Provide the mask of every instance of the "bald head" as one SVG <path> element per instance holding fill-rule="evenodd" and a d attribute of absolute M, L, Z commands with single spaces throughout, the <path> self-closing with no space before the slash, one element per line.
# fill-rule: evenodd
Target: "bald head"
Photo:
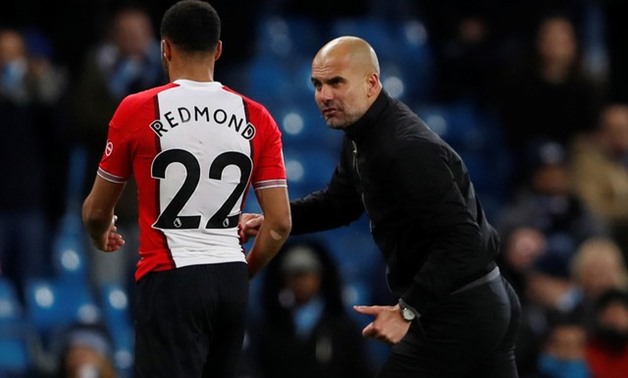
<path fill-rule="evenodd" d="M 319 50 L 314 59 L 314 62 L 323 64 L 324 62 L 336 60 L 343 60 L 354 68 L 360 70 L 366 74 L 373 73 L 380 74 L 380 69 L 378 59 L 374 50 L 368 42 L 360 38 L 351 36 L 343 36 L 332 40 L 326 44 Z"/>
<path fill-rule="evenodd" d="M 312 62 L 312 82 L 316 88 L 315 99 L 328 125 L 334 128 L 344 128 L 354 123 L 366 113 L 381 91 L 380 72 L 379 64 L 376 53 L 370 45 L 363 39 L 351 36 L 343 36 L 330 41 L 319 50 Z"/>

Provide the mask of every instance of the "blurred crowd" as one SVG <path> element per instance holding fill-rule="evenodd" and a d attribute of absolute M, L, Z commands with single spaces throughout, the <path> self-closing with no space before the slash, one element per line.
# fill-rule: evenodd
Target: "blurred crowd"
<path fill-rule="evenodd" d="M 523 316 L 517 355 L 521 378 L 625 377 L 628 370 L 628 48 L 628 3 L 621 0 L 560 0 L 508 1 L 488 0 L 250 1 L 244 6 L 233 1 L 211 0 L 223 20 L 224 53 L 217 64 L 216 80 L 266 105 L 283 130 L 291 198 L 323 184 L 329 170 L 302 160 L 301 170 L 294 170 L 291 149 L 322 163 L 329 155 L 307 155 L 301 130 L 319 135 L 314 149 L 335 154 L 339 135 L 322 138 L 328 132 L 320 118 L 308 116 L 314 106 L 307 69 L 318 48 L 337 33 L 354 33 L 370 41 L 380 57 L 384 89 L 412 106 L 420 116 L 464 157 L 490 220 L 502 236 L 501 272 L 510 279 L 523 302 Z M 0 13 L 0 120 L 3 126 L 0 151 L 4 181 L 0 191 L 0 348 L 13 348 L 0 359 L 0 376 L 123 376 L 130 374 L 129 337 L 112 328 L 120 321 L 132 323 L 132 286 L 137 244 L 135 190 L 131 181 L 118 210 L 119 226 L 128 243 L 118 254 L 99 254 L 84 240 L 80 223 L 80 205 L 91 184 L 104 147 L 108 122 L 119 101 L 128 94 L 165 83 L 160 57 L 158 27 L 161 14 L 173 1 L 127 1 L 115 0 L 50 2 L 3 0 Z M 352 304 L 382 303 L 383 266 L 368 238 L 368 226 L 361 222 L 345 232 L 323 233 L 289 243 L 253 286 L 250 330 L 246 340 L 242 377 L 307 377 L 371 377 L 387 348 L 361 339 L 360 328 L 366 321 L 350 311 Z M 42 282 L 51 288 L 80 286 L 98 310 L 82 310 L 50 324 L 41 321 L 34 308 L 42 306 Z M 71 344 L 96 352 L 89 369 L 67 361 Z M 127 301 L 107 312 L 104 293 L 121 295 Z M 122 307 L 126 310 L 121 319 L 104 316 Z M 62 282 L 62 275 L 74 272 L 80 281 Z M 26 339 L 24 356 L 14 353 Z M 17 335 L 17 324 L 24 325 L 24 334 Z M 16 300 L 13 308 L 7 301 L 11 294 Z"/>

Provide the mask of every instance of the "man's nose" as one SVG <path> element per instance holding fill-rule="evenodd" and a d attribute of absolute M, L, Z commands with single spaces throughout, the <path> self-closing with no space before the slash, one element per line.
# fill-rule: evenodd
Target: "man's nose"
<path fill-rule="evenodd" d="M 324 100 L 331 100 L 333 97 L 333 92 L 329 86 L 323 85 L 318 92 L 318 95 L 319 99 Z"/>

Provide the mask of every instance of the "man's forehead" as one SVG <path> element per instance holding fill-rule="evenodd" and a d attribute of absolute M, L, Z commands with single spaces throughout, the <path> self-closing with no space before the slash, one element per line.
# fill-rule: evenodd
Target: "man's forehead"
<path fill-rule="evenodd" d="M 314 59 L 312 66 L 312 76 L 315 77 L 328 78 L 338 76 L 347 76 L 349 73 L 351 65 L 349 59 L 340 59 L 336 57 L 323 57 L 320 59 Z"/>

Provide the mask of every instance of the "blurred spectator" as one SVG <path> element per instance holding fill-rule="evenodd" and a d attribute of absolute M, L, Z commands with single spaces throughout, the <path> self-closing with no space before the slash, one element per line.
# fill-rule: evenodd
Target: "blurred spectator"
<path fill-rule="evenodd" d="M 260 322 L 251 327 L 254 353 L 264 377 L 271 378 L 315 377 L 338 378 L 374 376 L 370 366 L 371 362 L 366 353 L 366 341 L 361 335 L 361 330 L 347 313 L 342 297 L 343 287 L 335 267 L 324 245 L 318 241 L 301 239 L 288 242 L 273 261 L 268 266 L 262 288 L 262 301 L 263 313 L 260 317 Z"/>
<path fill-rule="evenodd" d="M 505 70 L 501 79 L 503 83 L 497 90 L 497 104 L 502 124 L 506 131 L 510 147 L 517 158 L 524 157 L 524 147 L 531 141 L 538 138 L 547 138 L 555 140 L 563 145 L 569 144 L 575 133 L 591 128 L 603 97 L 603 91 L 583 71 L 578 39 L 571 19 L 561 15 L 551 15 L 544 18 L 538 25 L 530 56 L 522 59 L 518 57 L 510 68 Z M 520 167 L 515 167 L 515 172 L 519 171 Z M 518 178 L 514 175 L 515 184 Z"/>
<path fill-rule="evenodd" d="M 63 336 L 61 354 L 60 352 L 58 368 L 55 377 L 58 378 L 116 378 L 117 374 L 112 361 L 112 345 L 109 333 L 106 328 L 98 324 L 84 324 L 80 323 L 71 326 Z"/>
<path fill-rule="evenodd" d="M 521 271 L 522 259 L 527 259 L 527 266 L 543 264 L 545 270 L 564 277 L 568 276 L 568 268 L 571 257 L 580 243 L 591 237 L 608 235 L 608 231 L 602 219 L 591 212 L 583 201 L 575 195 L 572 185 L 570 165 L 570 158 L 565 148 L 557 142 L 549 140 L 532 141 L 526 150 L 525 171 L 521 172 L 526 178 L 513 202 L 503 208 L 496 225 L 506 245 L 506 251 L 501 257 L 505 265 L 504 274 L 510 273 L 515 276 L 517 271 Z M 525 236 L 536 237 L 535 248 L 525 248 L 525 241 L 516 240 Z M 520 277 L 512 277 L 515 283 L 515 289 L 522 290 Z"/>
<path fill-rule="evenodd" d="M 537 362 L 539 378 L 591 378 L 585 355 L 587 339 L 587 334 L 585 326 L 577 319 L 565 316 L 554 319 L 550 326 L 545 339 L 541 341 L 541 353 Z"/>
<path fill-rule="evenodd" d="M 596 301 L 595 318 L 586 350 L 586 357 L 594 377 L 599 378 L 619 378 L 626 377 L 628 369 L 628 288 L 624 286 L 623 290 L 615 289 L 607 291 Z"/>
<path fill-rule="evenodd" d="M 525 291 L 527 277 L 533 269 L 538 258 L 545 252 L 546 244 L 545 238 L 539 230 L 532 227 L 518 227 L 508 233 L 508 237 L 504 239 L 504 248 L 502 253 L 498 256 L 498 260 L 502 274 L 512 283 L 513 287 L 521 299 L 522 306 L 526 304 Z"/>
<path fill-rule="evenodd" d="M 586 321 L 591 320 L 591 311 L 595 302 L 608 290 L 625 288 L 628 284 L 628 270 L 621 250 L 614 240 L 606 238 L 592 238 L 581 244 L 571 263 L 571 279 L 577 290 L 572 296 L 580 299 L 575 309 L 580 312 Z"/>
<path fill-rule="evenodd" d="M 74 98 L 76 125 L 75 135 L 78 145 L 87 151 L 87 164 L 83 194 L 88 193 L 104 149 L 104 142 L 107 137 L 108 124 L 117 105 L 126 95 L 165 83 L 165 74 L 161 62 L 160 48 L 148 14 L 144 9 L 132 6 L 126 6 L 119 9 L 113 16 L 111 34 L 88 51 L 80 73 Z M 126 284 L 131 281 L 133 264 L 136 258 L 136 243 L 127 243 L 124 253 L 106 254 L 95 252 L 91 254 L 93 278 L 96 285 L 113 282 Z M 117 207 L 119 218 L 119 227 L 127 236 L 127 240 L 138 240 L 134 236 L 137 232 L 136 190 L 127 187 Z M 127 185 L 135 188 L 135 182 L 131 180 Z"/>
<path fill-rule="evenodd" d="M 612 239 L 593 237 L 581 243 L 570 261 L 568 275 L 555 272 L 552 268 L 537 262 L 524 274 L 525 287 L 523 319 L 517 347 L 518 366 L 522 376 L 533 373 L 536 367 L 533 363 L 541 351 L 539 348 L 542 344 L 543 335 L 549 331 L 551 322 L 555 317 L 570 316 L 587 326 L 590 322 L 592 305 L 604 292 L 611 289 L 624 287 L 628 281 L 628 273 L 618 247 Z"/>
<path fill-rule="evenodd" d="M 476 7 L 462 6 L 455 9 L 452 15 L 450 30 L 446 30 L 440 35 L 436 35 L 431 47 L 435 50 L 436 61 L 434 65 L 437 77 L 434 82 L 433 101 L 446 103 L 461 100 L 470 100 L 479 105 L 486 105 L 492 101 L 491 96 L 494 89 L 495 72 L 500 64 L 504 64 L 505 54 L 501 46 L 503 36 L 496 33 L 487 12 Z M 443 24 L 438 26 L 430 23 L 430 28 L 444 28 Z"/>
<path fill-rule="evenodd" d="M 593 132 L 579 134 L 572 146 L 575 187 L 579 196 L 595 212 L 608 222 L 612 226 L 614 236 L 626 253 L 628 245 L 628 105 L 613 103 L 605 106 L 600 113 L 596 128 Z"/>
<path fill-rule="evenodd" d="M 63 173 L 56 164 L 59 157 L 64 155 L 66 149 L 60 136 L 64 135 L 61 125 L 63 107 L 61 106 L 67 83 L 63 68 L 55 65 L 44 52 L 37 49 L 35 44 L 28 45 L 24 34 L 14 29 L 1 29 L 0 34 L 0 116 L 3 126 L 3 136 L 0 140 L 0 160 L 2 164 L 3 183 L 0 195 L 0 271 L 14 280 L 21 294 L 23 280 L 32 277 L 49 275 L 50 235 L 55 217 L 53 204 L 63 203 L 58 197 L 62 192 L 62 184 L 65 180 Z M 38 40 L 45 45 L 47 40 Z"/>

